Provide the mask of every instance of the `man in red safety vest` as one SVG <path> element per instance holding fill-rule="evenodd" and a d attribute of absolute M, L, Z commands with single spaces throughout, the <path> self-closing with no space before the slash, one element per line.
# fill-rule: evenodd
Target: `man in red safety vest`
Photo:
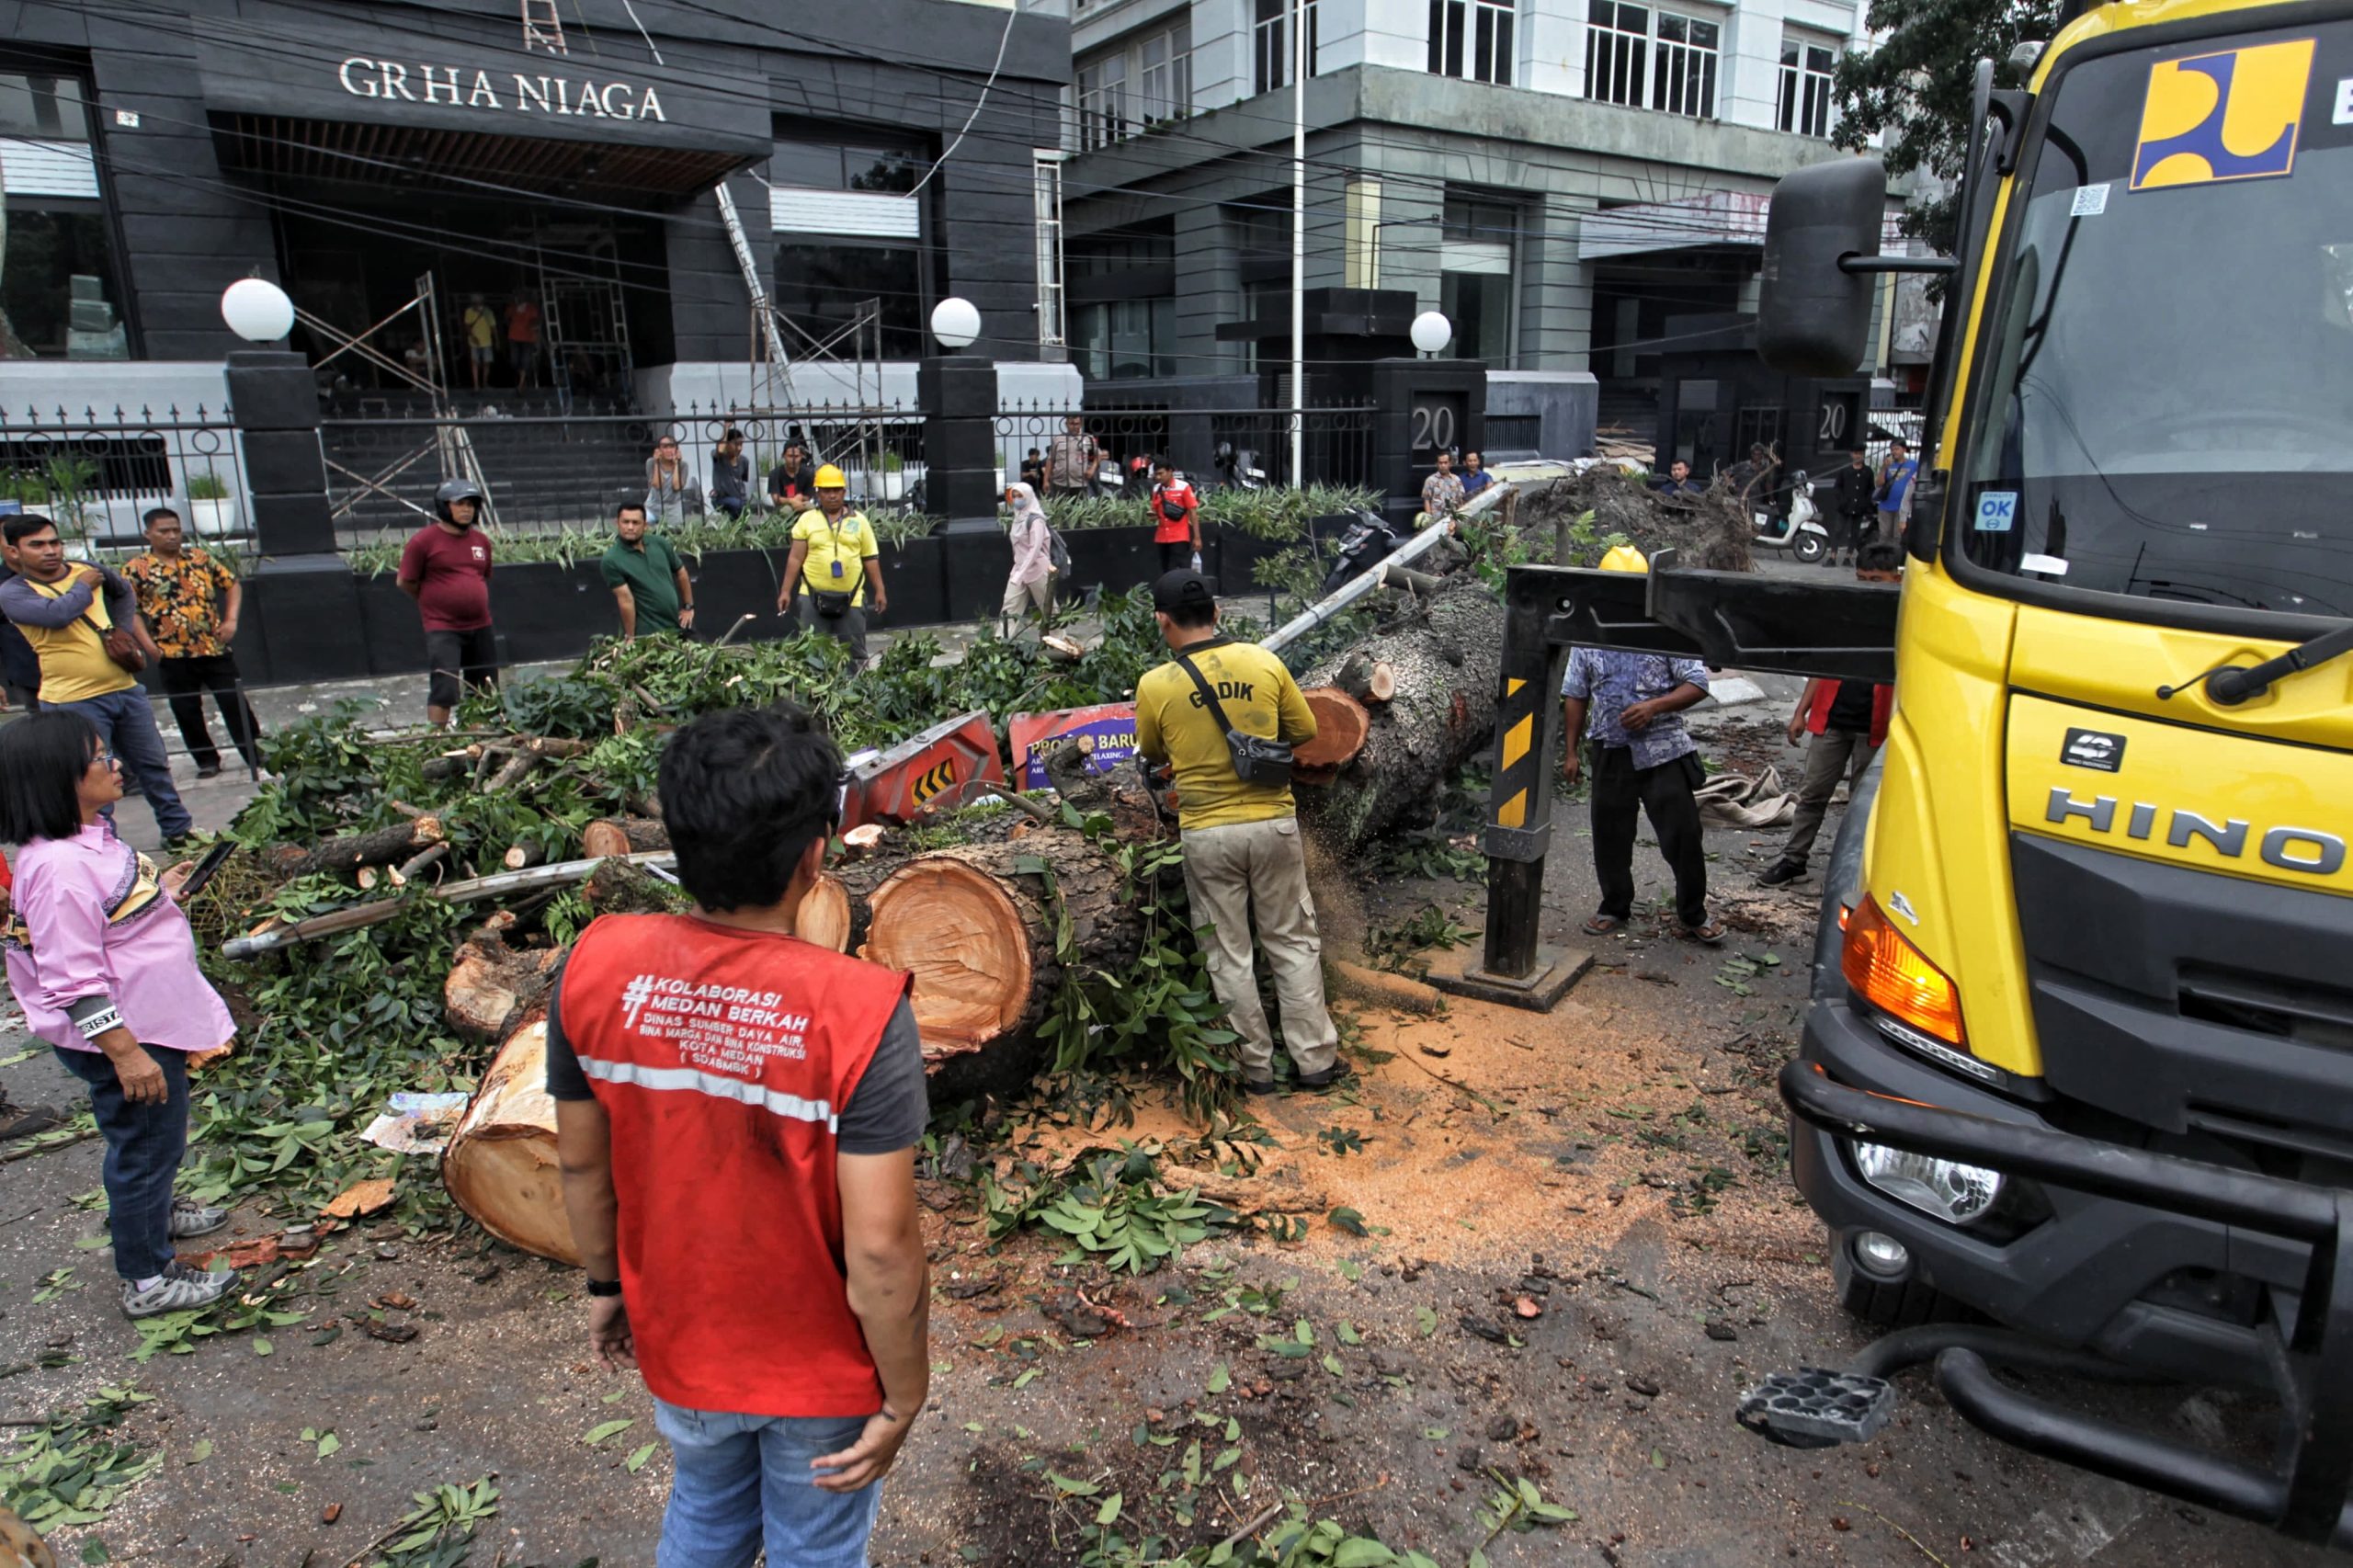
<path fill-rule="evenodd" d="M 928 1118 L 920 1041 L 907 1000 L 910 976 L 799 940 L 795 912 L 818 876 L 838 809 L 839 751 L 801 710 L 782 707 L 708 713 L 672 735 L 660 760 L 659 797 L 691 914 L 603 915 L 582 935 L 558 973 L 546 1020 L 547 1085 L 556 1106 L 565 1205 L 588 1279 L 591 1347 L 608 1367 L 638 1365 L 656 1403 L 656 1425 L 674 1449 L 675 1476 L 657 1560 L 662 1568 L 749 1563 L 764 1544 L 768 1562 L 803 1568 L 864 1568 L 881 1487 L 927 1395 L 927 1278 L 912 1162 Z"/>

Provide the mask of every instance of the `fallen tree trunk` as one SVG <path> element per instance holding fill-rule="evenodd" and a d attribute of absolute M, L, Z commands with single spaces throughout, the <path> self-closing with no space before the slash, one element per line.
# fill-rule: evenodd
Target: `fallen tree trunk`
<path fill-rule="evenodd" d="M 1141 949 L 1142 915 L 1117 867 L 1082 835 L 1063 828 L 1040 828 L 1011 843 L 964 846 L 916 857 L 892 868 L 869 897 L 870 915 L 861 956 L 915 974 L 913 1003 L 935 1092 L 944 1098 L 1016 1086 L 1034 1077 L 1043 1050 L 1037 1034 L 1067 972 L 1055 943 L 1060 915 L 1067 915 L 1073 959 L 1088 967 L 1120 973 L 1134 963 Z M 1046 876 L 1022 867 L 1033 859 L 1046 867 L 1062 906 L 1048 892 Z"/>
<path fill-rule="evenodd" d="M 1361 703 L 1382 703 L 1392 699 L 1396 690 L 1396 676 L 1393 667 L 1358 650 L 1344 659 L 1335 675 L 1333 684 Z"/>
<path fill-rule="evenodd" d="M 417 898 L 438 898 L 446 903 L 473 902 L 559 887 L 586 879 L 611 861 L 583 859 L 513 872 L 501 872 L 426 890 L 414 890 L 403 896 L 359 903 L 285 926 L 267 925 L 222 944 L 221 952 L 226 959 L 245 960 L 285 947 L 388 921 L 412 906 Z M 630 858 L 629 864 L 670 860 L 670 855 L 661 852 Z"/>
<path fill-rule="evenodd" d="M 582 832 L 583 856 L 593 858 L 665 850 L 671 847 L 666 827 L 661 821 L 646 817 L 626 816 L 591 821 Z"/>
<path fill-rule="evenodd" d="M 365 866 L 380 866 L 405 860 L 443 840 L 444 834 L 438 817 L 422 815 L 392 825 L 334 839 L 307 850 L 290 845 L 278 846 L 272 855 L 276 871 L 289 879 L 321 872 L 349 872 Z"/>
<path fill-rule="evenodd" d="M 545 1022 L 540 1017 L 516 1029 L 498 1051 L 442 1156 L 441 1176 L 445 1187 L 461 1209 L 497 1238 L 528 1252 L 576 1267 L 581 1261 L 564 1208 L 556 1144 L 554 1102 L 545 1090 Z"/>
<path fill-rule="evenodd" d="M 1302 687 L 1331 686 L 1350 664 L 1387 665 L 1392 676 L 1392 696 L 1370 709 L 1363 744 L 1325 786 L 1299 792 L 1300 813 L 1336 849 L 1351 851 L 1395 824 L 1429 818 L 1456 770 L 1487 746 L 1494 729 L 1504 625 L 1504 607 L 1475 574 L 1461 572 L 1447 578 L 1441 590 L 1355 645 L 1312 667 L 1301 681 Z"/>

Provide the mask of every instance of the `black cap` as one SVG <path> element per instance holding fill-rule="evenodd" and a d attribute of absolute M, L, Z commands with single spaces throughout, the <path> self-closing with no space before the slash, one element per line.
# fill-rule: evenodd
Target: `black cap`
<path fill-rule="evenodd" d="M 1208 579 L 1199 573 L 1188 569 L 1178 569 L 1164 574 L 1154 583 L 1153 593 L 1154 608 L 1161 612 L 1173 614 L 1188 608 L 1213 608 L 1215 601 Z"/>

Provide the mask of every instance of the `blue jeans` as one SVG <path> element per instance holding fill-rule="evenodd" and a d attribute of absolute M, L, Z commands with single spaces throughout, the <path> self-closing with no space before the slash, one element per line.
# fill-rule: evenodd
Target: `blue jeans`
<path fill-rule="evenodd" d="M 135 1104 L 125 1098 L 110 1059 L 95 1051 L 54 1050 L 59 1061 L 89 1086 L 95 1120 L 106 1144 L 101 1182 L 108 1196 L 114 1262 L 122 1278 L 135 1280 L 160 1275 L 176 1256 L 168 1230 L 176 1176 L 186 1148 L 189 1114 L 186 1058 L 182 1051 L 158 1047 L 145 1049 L 163 1072 L 168 1093 L 165 1102 Z"/>
<path fill-rule="evenodd" d="M 51 706 L 80 713 L 97 726 L 103 744 L 122 764 L 147 800 L 166 843 L 190 833 L 193 822 L 176 790 L 163 742 L 145 692 L 135 686 L 120 691 Z"/>
<path fill-rule="evenodd" d="M 810 1460 L 851 1447 L 865 1426 L 865 1417 L 785 1418 L 693 1410 L 656 1400 L 656 1426 L 674 1451 L 674 1480 L 656 1559 L 657 1568 L 751 1568 L 765 1543 L 769 1568 L 868 1568 L 867 1544 L 879 1513 L 881 1484 L 847 1495 L 816 1489 Z"/>

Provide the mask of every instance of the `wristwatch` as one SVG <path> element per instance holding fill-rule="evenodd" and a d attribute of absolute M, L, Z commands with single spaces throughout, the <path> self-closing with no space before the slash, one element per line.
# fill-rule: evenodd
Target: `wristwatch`
<path fill-rule="evenodd" d="M 622 1286 L 619 1279 L 604 1280 L 589 1278 L 585 1283 L 586 1293 L 593 1298 L 613 1298 L 622 1295 Z"/>

